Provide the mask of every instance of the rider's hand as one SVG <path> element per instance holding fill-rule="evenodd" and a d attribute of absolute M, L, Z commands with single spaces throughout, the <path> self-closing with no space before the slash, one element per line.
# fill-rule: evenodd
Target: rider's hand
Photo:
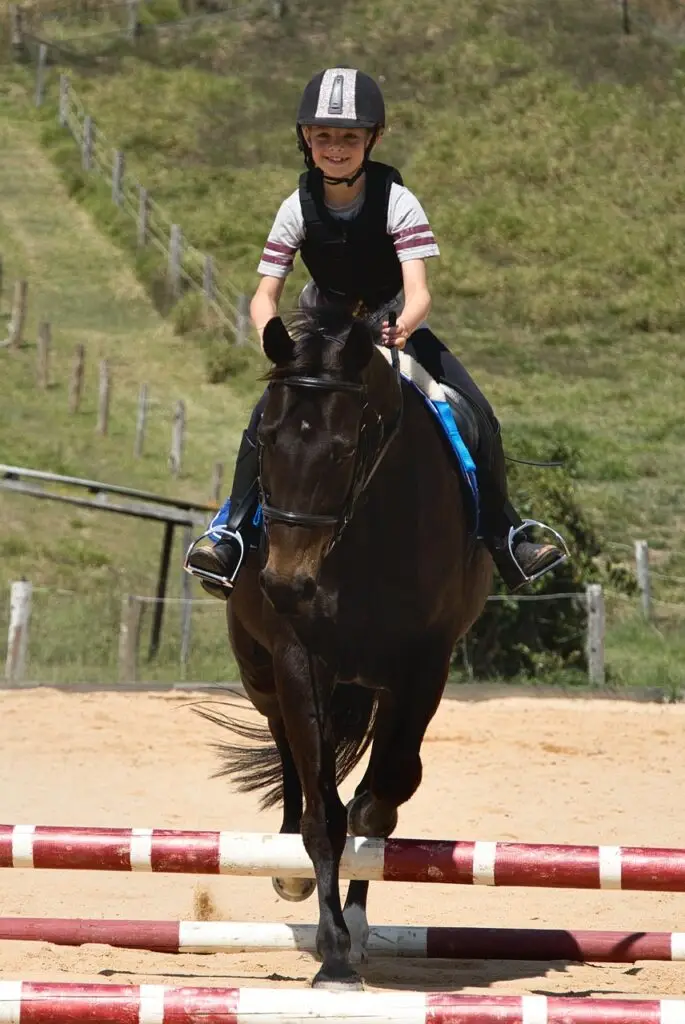
<path fill-rule="evenodd" d="M 409 335 L 405 326 L 401 318 L 398 318 L 395 326 L 391 327 L 388 321 L 384 321 L 382 325 L 381 335 L 383 344 L 388 347 L 396 347 L 401 350 L 405 347 Z"/>

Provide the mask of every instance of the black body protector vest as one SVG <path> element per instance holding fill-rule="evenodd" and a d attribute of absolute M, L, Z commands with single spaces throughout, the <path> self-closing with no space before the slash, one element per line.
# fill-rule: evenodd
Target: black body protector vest
<path fill-rule="evenodd" d="M 393 242 L 387 231 L 388 207 L 392 183 L 403 184 L 399 170 L 379 162 L 369 161 L 366 167 L 365 198 L 359 213 L 350 220 L 336 219 L 325 206 L 322 173 L 312 169 L 300 175 L 299 194 L 305 227 L 305 237 L 300 249 L 300 255 L 315 284 L 326 300 L 346 306 L 356 315 L 374 311 L 393 298 L 401 291 L 403 285 L 401 267 Z"/>

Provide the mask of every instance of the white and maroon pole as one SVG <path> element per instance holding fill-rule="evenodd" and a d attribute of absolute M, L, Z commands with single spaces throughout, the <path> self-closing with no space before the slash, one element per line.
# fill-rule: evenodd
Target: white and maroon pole
<path fill-rule="evenodd" d="M 334 1024 L 390 1024 L 398 1021 L 404 1024 L 685 1024 L 685 999 L 601 999 L 568 997 L 468 995 L 445 993 L 391 992 L 331 992 L 323 990 L 278 988 L 267 989 L 169 988 L 159 985 L 130 986 L 97 984 L 0 981 L 0 1024 L 157 1024 L 254 1024 L 281 1024 L 314 1019 Z"/>
<path fill-rule="evenodd" d="M 342 859 L 341 877 L 350 879 L 537 887 L 685 892 L 685 849 L 514 843 L 510 842 L 348 838 Z M 134 871 L 298 877 L 313 877 L 313 870 L 300 836 L 275 834 L 185 831 L 142 828 L 85 828 L 64 826 L 0 825 L 0 867 Z"/>
<path fill-rule="evenodd" d="M 431 927 L 371 926 L 367 947 L 368 953 L 379 956 L 448 959 L 486 959 L 633 963 L 640 960 L 685 961 L 685 933 L 560 930 L 556 929 L 509 929 L 466 927 Z M 294 950 L 315 953 L 316 925 L 278 923 L 32 918 L 0 917 L 0 940 L 41 941 L 59 945 L 78 946 L 91 943 L 168 953 L 261 952 Z"/>

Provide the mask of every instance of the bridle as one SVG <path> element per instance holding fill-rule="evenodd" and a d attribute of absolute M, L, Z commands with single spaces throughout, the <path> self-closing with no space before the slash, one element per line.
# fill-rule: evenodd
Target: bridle
<path fill-rule="evenodd" d="M 364 383 L 340 380 L 332 377 L 315 377 L 299 375 L 286 376 L 272 380 L 269 387 L 276 385 L 320 391 L 352 393 L 359 396 L 361 420 L 359 438 L 355 452 L 355 465 L 351 483 L 341 509 L 327 514 L 291 511 L 273 505 L 268 501 L 262 485 L 262 466 L 263 444 L 259 443 L 259 487 L 262 512 L 265 521 L 309 528 L 335 527 L 334 533 L 323 555 L 328 554 L 337 543 L 350 520 L 359 497 L 366 489 L 399 430 L 402 416 L 401 383 L 398 373 L 398 383 L 400 400 L 397 414 L 387 429 L 384 429 L 381 415 L 376 411 L 374 426 L 379 430 L 380 440 L 373 452 L 371 448 L 368 413 L 369 407 L 367 388 Z"/>

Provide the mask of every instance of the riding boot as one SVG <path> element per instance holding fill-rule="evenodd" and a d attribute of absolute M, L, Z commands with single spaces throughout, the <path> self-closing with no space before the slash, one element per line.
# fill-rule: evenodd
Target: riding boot
<path fill-rule="evenodd" d="M 230 499 L 222 507 L 212 521 L 208 531 L 192 545 L 186 557 L 184 568 L 192 575 L 197 576 L 206 592 L 225 601 L 231 592 L 255 531 L 254 519 L 258 504 L 258 483 L 259 463 L 256 443 L 246 430 L 243 434 L 237 458 Z M 206 537 L 215 542 L 212 546 L 198 546 Z"/>
<path fill-rule="evenodd" d="M 487 431 L 487 441 L 481 447 L 482 456 L 478 460 L 477 474 L 483 509 L 482 521 L 484 541 L 506 586 L 512 591 L 516 591 L 564 563 L 568 557 L 568 550 L 562 537 L 550 527 L 534 520 L 522 520 L 509 500 L 504 457 L 499 428 L 497 423 L 495 428 Z M 557 543 L 537 543 L 530 538 L 529 529 L 537 527 L 551 534 Z"/>

